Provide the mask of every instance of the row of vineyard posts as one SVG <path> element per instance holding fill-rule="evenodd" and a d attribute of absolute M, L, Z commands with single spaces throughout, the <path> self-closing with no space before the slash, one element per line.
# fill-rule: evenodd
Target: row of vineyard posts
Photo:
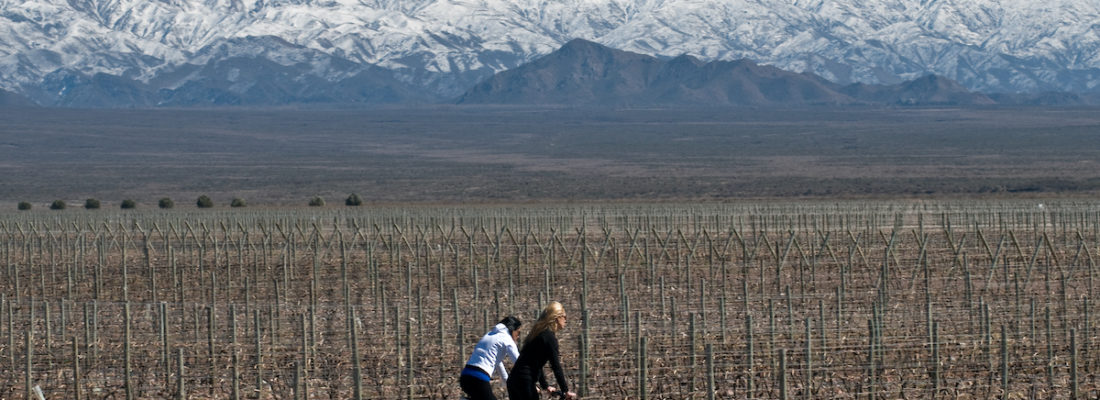
<path fill-rule="evenodd" d="M 9 214 L 0 219 L 0 388 L 7 398 L 163 398 L 457 398 L 457 375 L 474 343 L 501 315 L 516 314 L 530 327 L 543 305 L 556 299 L 581 320 L 558 334 L 569 379 L 583 398 L 1034 398 L 1097 398 L 1099 391 L 1095 324 L 1095 259 L 1100 249 L 1098 205 L 1069 203 L 1040 210 L 1013 203 L 903 204 L 853 203 L 840 205 L 615 206 L 229 211 L 217 213 L 66 215 Z"/>

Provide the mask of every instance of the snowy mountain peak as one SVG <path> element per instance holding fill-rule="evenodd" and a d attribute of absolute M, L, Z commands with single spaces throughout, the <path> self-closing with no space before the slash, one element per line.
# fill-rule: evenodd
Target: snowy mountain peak
<path fill-rule="evenodd" d="M 186 85 L 206 87 L 221 94 L 238 97 L 255 84 L 237 82 L 235 88 L 217 88 L 212 83 L 229 79 L 207 75 L 227 59 L 250 60 L 280 73 L 300 74 L 291 80 L 335 82 L 368 73 L 381 83 L 379 67 L 388 71 L 401 91 L 421 91 L 419 98 L 448 98 L 458 95 L 485 78 L 550 53 L 572 39 L 582 38 L 613 48 L 665 58 L 689 54 L 703 62 L 745 59 L 794 72 L 811 72 L 838 83 L 898 83 L 931 74 L 948 77 L 973 90 L 988 92 L 1092 92 L 1100 89 L 1100 3 L 1060 0 L 685 0 L 0 0 L 0 88 L 26 96 L 44 104 L 70 104 L 65 95 L 44 90 L 46 79 L 60 71 L 90 78 L 103 73 L 142 90 L 173 90 Z"/>

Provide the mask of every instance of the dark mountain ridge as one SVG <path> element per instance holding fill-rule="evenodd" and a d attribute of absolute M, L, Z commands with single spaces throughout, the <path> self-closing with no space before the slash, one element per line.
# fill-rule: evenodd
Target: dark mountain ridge
<path fill-rule="evenodd" d="M 812 74 L 791 72 L 745 60 L 704 62 L 687 55 L 665 60 L 649 56 L 612 49 L 590 41 L 575 39 L 551 54 L 511 70 L 499 73 L 477 85 L 457 100 L 461 104 L 513 104 L 546 105 L 561 104 L 627 106 L 774 106 L 890 104 L 905 105 L 987 105 L 997 103 L 986 95 L 972 92 L 951 79 L 930 75 L 896 85 L 839 85 Z"/>

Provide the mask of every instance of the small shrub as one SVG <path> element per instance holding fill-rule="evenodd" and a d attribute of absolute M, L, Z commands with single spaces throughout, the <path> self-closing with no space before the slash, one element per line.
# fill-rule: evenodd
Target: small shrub
<path fill-rule="evenodd" d="M 319 197 L 313 197 L 309 202 L 309 206 L 314 207 L 321 207 L 325 205 L 325 202 L 323 198 Z"/>
<path fill-rule="evenodd" d="M 358 206 L 362 205 L 362 201 L 361 197 L 357 194 L 352 193 L 354 194 L 349 195 L 345 202 L 346 206 Z"/>
<path fill-rule="evenodd" d="M 28 202 L 24 201 L 20 202 L 19 202 L 17 206 L 18 210 L 24 211 L 33 209 L 32 208 L 32 204 Z"/>
<path fill-rule="evenodd" d="M 161 198 L 158 202 L 158 207 L 162 209 L 170 209 L 174 207 L 174 203 L 170 198 L 166 197 L 165 198 Z"/>
<path fill-rule="evenodd" d="M 235 198 L 231 201 L 230 206 L 234 208 L 245 207 L 246 207 L 246 203 L 244 199 L 240 198 Z"/>
<path fill-rule="evenodd" d="M 92 198 L 87 198 L 84 204 L 84 208 L 89 210 L 98 209 L 100 208 L 101 204 L 99 200 Z"/>
<path fill-rule="evenodd" d="M 51 203 L 50 208 L 50 209 L 55 210 L 64 210 L 66 207 L 66 203 L 62 200 L 56 200 Z"/>
<path fill-rule="evenodd" d="M 206 195 L 202 195 L 197 198 L 196 204 L 198 208 L 212 208 L 213 204 L 212 200 Z"/>
<path fill-rule="evenodd" d="M 136 203 L 135 201 L 130 199 L 125 199 L 127 200 L 123 200 L 120 206 L 121 209 L 132 209 L 136 208 Z"/>

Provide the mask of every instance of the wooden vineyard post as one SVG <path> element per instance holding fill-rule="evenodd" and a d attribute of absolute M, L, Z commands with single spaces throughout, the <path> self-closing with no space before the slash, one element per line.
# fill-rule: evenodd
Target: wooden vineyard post
<path fill-rule="evenodd" d="M 170 372 L 169 347 L 167 332 L 167 311 L 165 302 L 160 302 L 158 305 L 158 335 L 160 339 L 161 349 L 160 353 L 161 359 L 161 365 L 163 369 L 163 375 L 167 383 Z"/>
<path fill-rule="evenodd" d="M 245 329 L 246 333 L 249 329 L 249 321 L 247 318 L 252 312 L 255 309 L 251 301 L 252 295 L 251 280 L 247 275 L 243 280 L 244 314 L 246 318 Z"/>
<path fill-rule="evenodd" d="M 310 391 L 308 374 L 310 357 L 308 342 L 308 337 L 307 333 L 308 327 L 307 316 L 303 312 L 300 316 L 301 331 L 300 335 L 301 339 L 301 351 L 300 360 L 297 367 L 296 374 L 296 389 L 300 386 L 300 396 L 296 396 L 304 399 L 309 397 Z"/>
<path fill-rule="evenodd" d="M 693 394 L 697 389 L 697 341 L 696 328 L 697 318 L 695 313 L 690 313 L 689 330 L 690 339 L 689 340 L 690 349 L 688 362 L 691 367 L 691 379 L 690 390 Z"/>
<path fill-rule="evenodd" d="M 413 358 L 413 351 L 411 319 L 406 319 L 406 346 L 407 384 L 407 394 L 406 398 L 409 400 L 413 400 L 415 379 L 415 370 Z"/>
<path fill-rule="evenodd" d="M 1009 381 L 1009 371 L 1008 367 L 1009 361 L 1007 342 L 1007 327 L 1003 323 L 1001 326 L 1001 347 L 1000 349 L 1002 357 L 1001 362 L 1001 374 L 1002 398 L 1008 399 Z"/>
<path fill-rule="evenodd" d="M 122 284 L 122 302 L 129 302 L 128 270 L 127 257 L 127 245 L 124 239 L 120 245 L 121 249 L 121 264 L 122 278 L 121 276 Z"/>
<path fill-rule="evenodd" d="M 1050 311 L 1049 307 L 1045 307 L 1045 314 L 1046 337 L 1047 351 L 1047 358 L 1046 369 L 1048 385 L 1048 389 L 1052 391 L 1054 390 L 1054 361 L 1053 338 L 1052 332 Z"/>
<path fill-rule="evenodd" d="M 279 314 L 274 305 L 269 304 L 267 312 L 268 320 L 268 328 L 270 339 L 270 346 L 273 348 L 281 342 L 279 334 L 282 324 Z"/>
<path fill-rule="evenodd" d="M 459 316 L 459 310 L 457 296 L 458 298 L 457 288 L 452 288 L 452 306 L 454 318 L 454 326 L 461 327 L 461 324 Z M 458 336 L 461 337 L 461 332 Z"/>
<path fill-rule="evenodd" d="M 578 358 L 579 364 L 579 370 L 580 374 L 578 378 L 577 387 L 577 392 L 579 396 L 585 396 L 587 393 L 586 382 L 587 372 L 587 356 L 586 352 L 585 339 L 584 335 L 578 336 L 578 344 L 579 354 Z"/>
<path fill-rule="evenodd" d="M 8 351 L 8 357 L 10 361 L 10 369 L 12 376 L 11 378 L 14 380 L 17 369 L 16 365 L 15 348 L 14 313 L 13 306 L 13 301 L 7 301 L 7 313 Z"/>
<path fill-rule="evenodd" d="M 723 345 L 728 343 L 726 334 L 727 328 L 726 298 L 727 297 L 723 296 L 719 298 L 720 318 L 720 340 Z"/>
<path fill-rule="evenodd" d="M 676 298 L 672 296 L 669 300 L 669 318 L 670 322 L 669 327 L 672 332 L 676 332 L 680 327 L 680 326 L 677 320 L 677 314 Z M 673 335 L 673 339 L 675 344 L 680 345 L 680 339 L 679 335 Z"/>
<path fill-rule="evenodd" d="M 351 313 L 352 317 L 350 322 L 351 330 L 352 363 L 354 398 L 357 400 L 363 400 L 362 385 L 362 373 L 360 363 L 360 358 L 358 344 L 358 330 L 355 321 L 357 317 L 355 309 L 353 308 Z"/>
<path fill-rule="evenodd" d="M 639 365 L 638 392 L 638 396 L 640 400 L 647 400 L 648 363 L 647 358 L 648 337 L 641 337 L 638 351 Z"/>
<path fill-rule="evenodd" d="M 716 395 L 716 391 L 714 371 L 714 356 L 713 345 L 708 343 L 705 347 L 706 357 L 707 393 L 707 400 L 714 400 Z"/>
<path fill-rule="evenodd" d="M 71 344 L 72 361 L 73 379 L 73 400 L 82 400 L 81 385 L 81 374 L 78 349 L 78 344 L 75 335 Z"/>
<path fill-rule="evenodd" d="M 875 350 L 875 328 L 873 320 L 868 320 L 868 327 L 869 335 L 868 340 L 869 344 L 868 359 L 868 369 L 869 385 L 868 398 L 872 400 L 875 398 L 876 379 Z"/>
<path fill-rule="evenodd" d="M 150 254 L 150 246 L 148 242 L 148 237 L 146 236 L 143 245 L 143 254 L 145 263 L 145 267 L 149 275 L 149 292 L 151 297 L 147 300 L 153 304 L 158 303 L 156 279 L 156 269 L 152 267 L 152 262 Z"/>
<path fill-rule="evenodd" d="M 464 334 L 464 329 L 461 325 L 457 325 L 457 338 L 456 342 L 457 352 L 457 360 L 456 364 L 464 362 L 462 357 L 465 357 Z"/>
<path fill-rule="evenodd" d="M 239 358 L 236 333 L 237 329 L 235 304 L 230 302 L 229 307 L 230 333 L 231 337 L 230 344 L 232 384 L 231 389 L 231 400 L 239 400 L 240 396 L 240 381 Z"/>
<path fill-rule="evenodd" d="M 838 339 L 838 343 L 842 335 L 842 323 L 843 293 L 840 287 L 836 287 L 836 316 L 835 323 L 836 331 L 835 335 Z"/>
<path fill-rule="evenodd" d="M 787 366 L 787 358 L 786 349 L 779 349 L 779 382 L 780 394 L 779 398 L 782 400 L 787 400 L 788 398 Z"/>
<path fill-rule="evenodd" d="M 932 334 L 931 338 L 932 352 L 932 371 L 933 399 L 938 395 L 940 388 L 940 377 L 941 373 L 940 358 L 940 351 L 938 333 L 939 328 L 938 321 L 932 321 Z"/>
<path fill-rule="evenodd" d="M 769 299 L 768 306 L 768 323 L 769 343 L 768 352 L 765 354 L 775 354 L 776 347 L 775 343 L 776 333 L 775 325 L 774 302 L 772 299 Z"/>
<path fill-rule="evenodd" d="M 1029 320 L 1029 340 L 1033 342 L 1037 341 L 1036 332 L 1036 302 L 1034 298 L 1030 299 Z"/>
<path fill-rule="evenodd" d="M 634 322 L 633 333 L 630 339 L 629 345 L 634 346 L 636 350 L 640 344 L 641 332 L 641 311 L 634 311 Z"/>
<path fill-rule="evenodd" d="M 623 325 L 623 331 L 629 335 L 629 319 L 630 309 L 629 300 L 625 290 L 625 276 L 621 274 L 618 276 L 619 290 L 620 308 L 621 316 L 620 320 Z"/>
<path fill-rule="evenodd" d="M 306 338 L 308 339 L 308 345 L 306 349 L 309 355 L 309 361 L 306 365 L 309 376 L 315 376 L 319 375 L 318 367 L 317 342 L 317 318 L 315 306 L 311 304 L 308 311 L 309 315 L 309 334 Z M 315 296 L 311 292 L 311 297 Z"/>
<path fill-rule="evenodd" d="M 33 386 L 33 365 L 32 360 L 33 356 L 32 337 L 32 329 L 27 329 L 24 334 L 25 342 L 25 391 L 26 399 L 31 399 L 33 394 L 32 388 Z"/>
<path fill-rule="evenodd" d="M 261 337 L 260 312 L 257 308 L 252 310 L 253 318 L 254 340 L 255 356 L 253 366 L 255 373 L 255 393 L 257 398 L 261 398 L 264 378 L 263 361 L 263 350 Z"/>
<path fill-rule="evenodd" d="M 806 370 L 805 376 L 806 382 L 804 393 L 804 398 L 809 399 L 814 388 L 813 371 L 812 342 L 813 341 L 811 320 L 808 316 L 805 320 L 805 336 Z"/>
<path fill-rule="evenodd" d="M 872 307 L 874 332 L 872 335 L 873 340 L 872 347 L 875 353 L 874 355 L 877 361 L 881 363 L 885 358 L 886 347 L 884 343 L 884 335 L 883 335 L 885 314 L 884 307 L 880 304 L 874 304 Z"/>
<path fill-rule="evenodd" d="M 544 286 L 542 294 L 545 299 L 549 299 L 550 297 L 551 282 L 550 281 L 551 278 L 549 269 L 544 269 Z M 543 303 L 538 305 L 540 309 L 544 307 Z"/>
<path fill-rule="evenodd" d="M 125 394 L 127 400 L 133 400 L 137 395 L 133 387 L 132 372 L 132 339 L 131 328 L 132 320 L 130 303 L 128 301 L 124 303 L 124 376 Z"/>
<path fill-rule="evenodd" d="M 787 307 L 787 335 L 792 338 L 794 334 L 794 319 L 793 304 L 794 302 L 791 296 L 791 291 L 790 286 L 785 286 L 784 296 Z"/>
<path fill-rule="evenodd" d="M 447 347 L 445 341 L 446 334 L 444 326 L 446 325 L 444 322 L 444 310 L 443 306 L 444 302 L 444 298 L 442 284 L 442 270 L 440 269 L 439 271 L 441 283 L 440 290 L 440 296 L 437 310 L 438 332 L 438 336 L 439 356 L 442 357 L 446 352 Z M 445 363 L 439 363 L 441 373 L 445 370 Z M 354 325 L 356 322 L 353 311 L 353 318 L 350 323 Z"/>
<path fill-rule="evenodd" d="M 1083 300 L 1083 324 L 1084 322 L 1083 331 L 1083 342 L 1081 345 L 1081 350 L 1086 356 L 1086 363 L 1085 367 L 1087 371 L 1094 366 L 1093 365 L 1090 349 L 1091 337 L 1090 306 L 1089 297 L 1085 297 Z"/>
<path fill-rule="evenodd" d="M 662 316 L 667 314 L 667 298 L 665 294 L 665 289 L 664 276 L 659 277 L 659 289 L 660 287 L 659 295 L 661 306 L 660 311 Z M 666 321 L 664 318 L 660 318 L 663 322 Z M 667 327 L 667 321 L 666 324 Z"/>
<path fill-rule="evenodd" d="M 85 367 L 89 369 L 91 368 L 93 343 L 92 326 L 91 307 L 94 301 L 92 302 L 87 302 L 83 303 L 84 337 L 85 348 L 84 350 L 86 359 L 85 362 Z"/>
<path fill-rule="evenodd" d="M 184 370 L 184 349 L 181 347 L 177 349 L 177 363 L 176 367 L 177 377 L 176 398 L 178 400 L 182 400 L 187 398 L 185 387 Z"/>
<path fill-rule="evenodd" d="M 993 385 L 993 353 L 992 349 L 993 345 L 993 332 L 991 319 L 989 308 L 989 302 L 983 307 L 982 316 L 983 321 L 981 329 L 986 331 L 985 345 L 986 351 L 986 365 L 989 369 L 989 379 L 988 384 L 991 388 Z"/>
<path fill-rule="evenodd" d="M 709 293 L 706 290 L 706 279 L 701 280 L 699 295 L 699 311 L 698 311 L 700 322 L 699 330 L 701 335 L 706 336 L 708 332 L 707 329 L 707 322 L 705 302 L 706 295 Z"/>
<path fill-rule="evenodd" d="M 181 278 L 181 269 L 178 268 L 175 251 L 173 247 L 170 246 L 166 239 L 166 246 L 168 246 L 167 252 L 170 271 L 176 296 L 176 302 L 180 304 L 184 303 L 184 296 L 183 292 L 184 288 L 183 281 Z"/>
<path fill-rule="evenodd" d="M 294 362 L 294 375 L 292 380 L 293 384 L 293 400 L 305 399 L 308 396 L 306 390 L 304 372 L 301 362 Z"/>
<path fill-rule="evenodd" d="M 1071 328 L 1069 333 L 1070 351 L 1070 399 L 1075 400 L 1079 399 L 1078 363 L 1078 356 L 1076 338 L 1076 328 Z"/>
<path fill-rule="evenodd" d="M 582 318 L 582 333 L 579 339 L 580 361 L 580 373 L 578 387 L 579 391 L 577 392 L 580 396 L 584 396 L 588 394 L 589 354 L 588 350 L 589 340 L 589 310 L 586 308 L 581 310 Z"/>
<path fill-rule="evenodd" d="M 746 379 L 747 384 L 746 391 L 746 397 L 752 398 L 754 393 L 754 346 L 753 323 L 753 319 L 751 315 L 747 315 L 745 324 L 746 326 Z"/>
<path fill-rule="evenodd" d="M 822 358 L 825 359 L 826 357 L 825 352 L 828 347 L 827 338 L 827 334 L 825 324 L 826 323 L 824 307 L 824 301 L 820 299 L 818 301 L 818 330 L 820 338 L 820 346 L 822 354 Z"/>
<path fill-rule="evenodd" d="M 215 382 L 216 382 L 215 373 L 215 359 L 214 336 L 215 322 L 214 318 L 213 305 L 205 307 L 207 326 L 207 366 L 208 380 L 210 384 L 208 388 L 208 394 L 212 396 L 214 395 Z"/>
<path fill-rule="evenodd" d="M 474 299 L 480 299 L 480 280 L 478 274 L 478 268 L 476 264 L 471 265 L 473 276 L 472 280 L 474 285 Z"/>
<path fill-rule="evenodd" d="M 51 321 L 50 302 L 44 299 L 43 303 L 44 342 L 44 348 L 45 354 L 50 354 L 52 337 L 51 332 Z M 51 357 L 47 366 L 47 370 L 53 370 L 53 361 Z"/>
<path fill-rule="evenodd" d="M 491 322 L 489 318 L 489 312 L 487 309 L 483 309 L 481 319 L 481 332 L 488 332 L 490 327 Z"/>

